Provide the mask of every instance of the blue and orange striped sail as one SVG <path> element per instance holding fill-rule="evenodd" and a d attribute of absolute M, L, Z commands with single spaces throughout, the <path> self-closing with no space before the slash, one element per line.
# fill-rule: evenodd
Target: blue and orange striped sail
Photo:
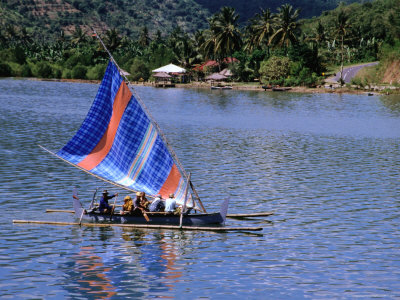
<path fill-rule="evenodd" d="M 175 194 L 178 202 L 183 201 L 186 185 L 186 181 L 177 167 L 167 147 L 149 118 L 122 78 L 116 65 L 110 61 L 94 101 L 83 123 L 75 135 L 56 155 L 62 159 L 96 176 L 133 191 L 143 191 L 151 195 L 161 194 L 165 198 L 171 193 Z"/>

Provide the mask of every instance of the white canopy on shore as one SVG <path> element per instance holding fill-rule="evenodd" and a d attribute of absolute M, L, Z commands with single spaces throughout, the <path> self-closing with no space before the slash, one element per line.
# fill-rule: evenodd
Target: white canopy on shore
<path fill-rule="evenodd" d="M 157 69 L 152 70 L 152 72 L 156 72 L 156 73 L 160 72 L 165 73 L 185 73 L 186 71 L 185 69 L 180 67 L 173 64 L 168 64 L 168 65 L 161 67 Z"/>

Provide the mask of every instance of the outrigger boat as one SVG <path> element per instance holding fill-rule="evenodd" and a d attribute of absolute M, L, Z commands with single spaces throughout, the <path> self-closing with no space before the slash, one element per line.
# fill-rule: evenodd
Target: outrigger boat
<path fill-rule="evenodd" d="M 187 212 L 183 214 L 182 224 L 180 220 L 182 215 L 165 212 L 147 212 L 143 213 L 138 210 L 131 214 L 123 214 L 117 211 L 111 214 L 109 213 L 101 213 L 95 210 L 86 211 L 83 207 L 81 202 L 75 197 L 73 201 L 75 216 L 76 217 L 89 222 L 111 222 L 121 224 L 146 224 L 169 225 L 197 226 L 218 225 L 224 225 L 226 217 L 228 205 L 228 201 L 227 200 L 222 203 L 220 212 L 212 213 L 196 213 L 192 214 Z"/>
<path fill-rule="evenodd" d="M 57 152 L 53 152 L 41 146 L 45 150 L 66 162 L 92 175 L 127 191 L 131 192 L 144 192 L 149 196 L 161 195 L 164 200 L 170 194 L 174 194 L 177 204 L 181 206 L 181 213 L 177 215 L 162 212 L 152 213 L 148 212 L 134 215 L 122 214 L 116 210 L 111 213 L 102 213 L 94 209 L 93 200 L 89 208 L 85 209 L 77 196 L 73 196 L 73 205 L 76 217 L 82 221 L 143 224 L 155 224 L 199 226 L 214 225 L 224 225 L 229 201 L 224 201 L 221 207 L 221 211 L 216 213 L 207 213 L 190 179 L 190 174 L 186 173 L 173 150 L 170 146 L 160 128 L 151 116 L 140 97 L 129 86 L 129 82 L 113 58 L 99 38 L 111 58 L 95 98 L 83 123 L 71 140 L 61 149 Z"/>

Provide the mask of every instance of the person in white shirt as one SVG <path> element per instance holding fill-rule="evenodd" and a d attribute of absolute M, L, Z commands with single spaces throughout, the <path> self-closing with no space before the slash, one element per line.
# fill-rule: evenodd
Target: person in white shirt
<path fill-rule="evenodd" d="M 170 194 L 169 196 L 170 197 L 166 199 L 165 204 L 165 212 L 174 212 L 176 208 L 176 199 L 174 198 L 174 194 Z"/>

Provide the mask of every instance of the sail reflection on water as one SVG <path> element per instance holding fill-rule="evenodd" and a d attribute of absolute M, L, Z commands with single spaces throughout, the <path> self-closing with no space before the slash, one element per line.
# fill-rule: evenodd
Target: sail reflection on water
<path fill-rule="evenodd" d="M 182 243 L 190 241 L 185 237 L 169 231 L 162 231 L 150 234 L 143 231 L 135 230 L 132 234 L 132 231 L 124 230 L 123 239 L 128 242 L 124 244 L 128 253 L 133 256 L 126 258 L 132 262 L 135 261 L 135 264 L 140 265 L 141 277 L 147 277 L 158 284 L 149 286 L 149 291 L 155 293 L 173 291 L 175 285 L 183 275 L 182 267 L 178 265 Z M 163 298 L 168 298 L 167 294 L 163 294 Z"/>
<path fill-rule="evenodd" d="M 163 251 L 161 258 L 166 262 L 165 267 L 166 268 L 165 273 L 167 281 L 167 285 L 172 291 L 173 287 L 173 283 L 179 282 L 179 278 L 182 277 L 182 272 L 176 264 L 176 262 L 179 257 L 177 253 L 178 248 L 174 239 L 171 235 L 174 233 L 168 233 L 170 234 L 165 234 L 161 242 L 161 248 Z"/>
<path fill-rule="evenodd" d="M 73 273 L 77 274 L 76 278 L 77 290 L 71 292 L 78 295 L 90 293 L 95 299 L 108 299 L 117 294 L 115 285 L 114 287 L 112 280 L 106 274 L 112 269 L 104 265 L 102 257 L 94 254 L 94 247 L 82 247 L 80 252 L 75 256 L 75 264 L 73 269 Z"/>

